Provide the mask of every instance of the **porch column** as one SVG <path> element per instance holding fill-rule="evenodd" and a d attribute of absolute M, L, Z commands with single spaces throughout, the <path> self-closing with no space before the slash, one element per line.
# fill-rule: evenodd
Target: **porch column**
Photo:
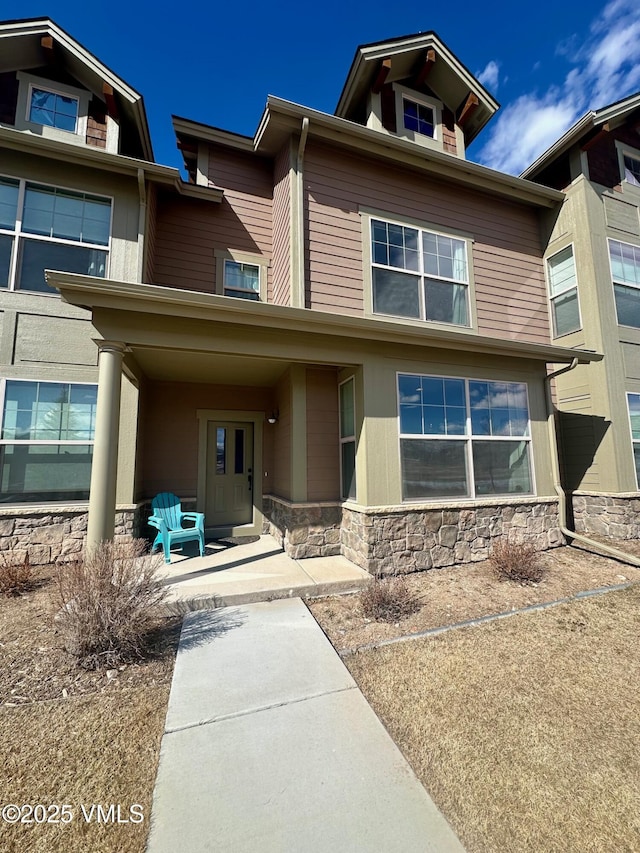
<path fill-rule="evenodd" d="M 116 489 L 119 431 L 122 365 L 123 356 L 127 349 L 126 345 L 120 342 L 96 340 L 99 351 L 98 365 L 99 369 L 97 405 L 89 504 L 87 539 L 87 548 L 113 538 L 115 525 Z"/>

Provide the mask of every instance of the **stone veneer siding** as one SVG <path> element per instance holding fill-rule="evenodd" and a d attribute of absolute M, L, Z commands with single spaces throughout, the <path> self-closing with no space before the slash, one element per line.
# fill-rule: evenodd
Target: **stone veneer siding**
<path fill-rule="evenodd" d="M 640 538 L 640 496 L 637 492 L 612 495 L 607 495 L 585 492 L 578 492 L 573 494 L 572 501 L 575 531 L 587 535 L 592 534 L 624 540 Z"/>
<path fill-rule="evenodd" d="M 21 561 L 28 554 L 31 565 L 41 565 L 72 558 L 80 554 L 83 548 L 87 529 L 87 509 L 75 507 L 33 508 L 23 506 L 19 508 L 0 508 L 0 551 L 6 558 Z M 130 506 L 117 509 L 115 521 L 115 537 L 140 536 L 140 513 L 138 507 Z"/>
<path fill-rule="evenodd" d="M 332 556 L 341 554 L 341 525 L 342 513 L 341 504 L 332 502 L 295 504 L 274 496 L 264 496 L 263 501 L 263 511 L 264 517 L 263 532 L 271 534 L 289 556 L 295 559 L 324 556 Z"/>
<path fill-rule="evenodd" d="M 344 506 L 341 537 L 342 555 L 373 574 L 407 573 L 488 559 L 491 539 L 507 536 L 518 541 L 531 541 L 539 551 L 565 544 L 559 528 L 557 499 L 534 498 L 506 504 L 501 502 L 484 503 L 470 502 L 454 505 L 388 507 L 365 509 Z"/>

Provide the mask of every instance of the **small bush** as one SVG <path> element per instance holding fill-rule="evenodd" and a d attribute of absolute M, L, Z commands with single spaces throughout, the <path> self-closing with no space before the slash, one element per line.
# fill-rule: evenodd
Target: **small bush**
<path fill-rule="evenodd" d="M 34 580 L 33 571 L 27 554 L 21 559 L 16 558 L 12 552 L 0 554 L 0 593 L 9 596 L 16 596 L 34 587 Z"/>
<path fill-rule="evenodd" d="M 146 544 L 143 540 L 130 540 L 123 542 L 105 542 L 86 551 L 81 559 L 59 566 L 57 603 L 63 607 L 56 618 L 57 626 L 63 637 L 66 650 L 77 658 L 79 665 L 88 670 L 103 666 L 113 666 L 126 660 L 142 657 L 146 638 L 153 626 L 158 615 L 152 611 L 165 597 L 165 589 L 156 573 L 162 557 L 145 554 Z"/>
<path fill-rule="evenodd" d="M 363 612 L 369 618 L 379 621 L 393 622 L 411 615 L 419 610 L 421 606 L 420 598 L 411 591 L 406 578 L 401 575 L 396 575 L 384 578 L 378 577 L 361 593 L 360 600 Z"/>
<path fill-rule="evenodd" d="M 531 542 L 515 542 L 505 539 L 495 541 L 492 548 L 490 560 L 497 574 L 501 579 L 514 581 L 526 584 L 538 583 L 543 578 L 543 568 L 540 562 L 540 555 Z"/>

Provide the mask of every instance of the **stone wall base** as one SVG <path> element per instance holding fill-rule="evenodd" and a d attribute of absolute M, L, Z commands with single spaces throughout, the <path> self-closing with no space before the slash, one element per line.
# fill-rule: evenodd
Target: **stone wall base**
<path fill-rule="evenodd" d="M 272 535 L 288 555 L 295 559 L 324 556 L 333 556 L 341 554 L 340 531 L 342 510 L 340 503 L 307 503 L 295 504 L 274 496 L 264 496 L 263 501 L 263 511 L 264 517 L 263 532 Z"/>
<path fill-rule="evenodd" d="M 11 511 L 7 508 L 0 509 L 0 552 L 8 559 L 22 561 L 28 553 L 31 565 L 42 565 L 75 558 L 83 551 L 86 535 L 88 514 L 86 508 L 60 507 L 53 510 L 22 507 Z M 138 537 L 142 532 L 142 515 L 137 507 L 117 510 L 115 521 L 115 538 Z"/>
<path fill-rule="evenodd" d="M 609 495 L 581 492 L 573 494 L 572 501 L 575 531 L 587 535 L 592 534 L 624 540 L 640 538 L 640 496 L 636 493 Z"/>
<path fill-rule="evenodd" d="M 515 504 L 472 504 L 444 507 L 403 507 L 367 509 L 343 508 L 341 536 L 342 553 L 350 560 L 373 574 L 407 573 L 488 559 L 492 539 L 506 536 L 515 541 L 531 541 L 539 551 L 563 545 L 565 540 L 559 529 L 557 500 L 534 499 Z"/>

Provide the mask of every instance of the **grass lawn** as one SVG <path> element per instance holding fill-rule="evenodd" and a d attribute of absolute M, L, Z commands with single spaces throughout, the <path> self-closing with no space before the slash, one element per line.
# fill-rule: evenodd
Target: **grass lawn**
<path fill-rule="evenodd" d="M 434 638 L 403 643 L 347 657 L 345 661 L 366 696 L 470 853 L 636 853 L 640 848 L 640 656 L 640 585 L 630 589 L 470 628 L 454 630 Z"/>
<path fill-rule="evenodd" d="M 109 670 L 82 671 L 63 650 L 52 619 L 54 611 L 51 599 L 55 567 L 39 570 L 35 589 L 15 598 L 0 597 L 0 731 L 2 758 L 0 765 L 0 805 L 70 805 L 73 818 L 69 823 L 12 824 L 0 819 L 0 851 L 9 853 L 143 853 L 149 828 L 151 801 L 179 631 L 177 621 L 159 620 L 151 647 L 151 658 Z M 51 810 L 49 816 L 63 818 Z M 30 817 L 42 819 L 41 812 Z M 131 805 L 142 807 L 130 812 Z"/>

